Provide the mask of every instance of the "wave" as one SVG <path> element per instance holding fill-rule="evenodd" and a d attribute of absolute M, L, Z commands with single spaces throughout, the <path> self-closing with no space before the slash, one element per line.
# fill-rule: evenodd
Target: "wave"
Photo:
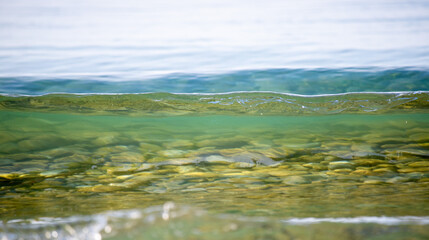
<path fill-rule="evenodd" d="M 212 114 L 243 115 L 297 115 L 353 113 L 382 113 L 399 111 L 404 112 L 425 112 L 429 107 L 429 92 L 422 91 L 414 92 L 386 92 L 326 94 L 320 95 L 308 95 L 288 94 L 272 92 L 237 92 L 210 94 L 199 93 L 189 94 L 157 93 L 133 94 L 50 94 L 38 96 L 8 95 L 0 95 L 0 110 L 36 111 L 45 112 L 57 112 L 87 114 L 140 115 L 155 116 Z"/>
<path fill-rule="evenodd" d="M 429 69 L 407 68 L 384 69 L 380 68 L 350 68 L 328 69 L 256 69 L 219 73 L 174 73 L 141 77 L 109 73 L 97 75 L 93 74 L 49 75 L 36 74 L 29 76 L 22 76 L 0 75 L 0 94 L 40 95 L 58 92 L 67 93 L 142 93 L 157 92 L 180 93 L 216 93 L 246 91 L 271 91 L 283 93 L 306 95 L 335 94 L 353 92 L 380 92 L 429 91 Z"/>
<path fill-rule="evenodd" d="M 172 237 L 180 230 L 176 227 L 181 226 L 179 238 L 184 239 L 194 236 L 199 236 L 199 239 L 213 239 L 208 237 L 215 233 L 224 236 L 236 232 L 246 232 L 247 236 L 264 232 L 281 232 L 288 236 L 291 236 L 289 225 L 295 228 L 300 225 L 306 227 L 303 236 L 307 236 L 309 230 L 320 234 L 320 228 L 330 227 L 325 225 L 318 226 L 322 223 L 333 223 L 336 233 L 332 232 L 326 234 L 332 236 L 342 231 L 350 231 L 353 227 L 357 229 L 362 228 L 357 224 L 377 224 L 378 226 L 371 225 L 372 228 L 383 228 L 383 225 L 392 226 L 424 226 L 429 224 L 429 217 L 425 216 L 361 216 L 345 218 L 292 218 L 283 220 L 267 217 L 248 217 L 230 214 L 224 215 L 214 215 L 202 209 L 182 205 L 178 206 L 172 202 L 166 202 L 165 204 L 144 209 L 117 210 L 91 215 L 80 215 L 68 217 L 42 217 L 35 219 L 16 219 L 0 222 L 0 236 L 4 239 L 89 239 L 95 240 L 112 237 L 123 237 L 127 239 L 139 239 L 154 236 L 161 237 L 157 231 L 160 227 L 164 237 Z M 204 232 L 196 231 L 201 228 L 205 228 Z M 301 234 L 295 230 L 292 234 Z M 348 224 L 343 226 L 337 224 Z"/>

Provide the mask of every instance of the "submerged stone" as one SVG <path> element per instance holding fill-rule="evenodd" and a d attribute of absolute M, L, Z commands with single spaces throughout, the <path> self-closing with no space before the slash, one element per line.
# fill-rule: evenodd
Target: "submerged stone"
<path fill-rule="evenodd" d="M 162 150 L 158 152 L 161 156 L 168 157 L 168 158 L 172 157 L 176 158 L 177 157 L 182 157 L 186 155 L 187 151 L 174 149 L 170 149 L 172 150 Z"/>
<path fill-rule="evenodd" d="M 245 139 L 239 138 L 233 139 L 235 138 L 226 138 L 222 139 L 209 139 L 200 141 L 196 143 L 197 146 L 201 148 L 202 147 L 207 147 L 226 148 L 239 148 L 249 144 L 248 143 Z"/>
<path fill-rule="evenodd" d="M 110 145 L 114 144 L 118 142 L 116 139 L 117 138 L 117 134 L 110 134 L 112 135 L 107 135 L 98 137 L 92 141 L 92 145 L 93 144 L 96 146 L 103 146 Z"/>
<path fill-rule="evenodd" d="M 412 162 L 407 165 L 410 167 L 414 167 L 418 168 L 425 167 L 429 167 L 429 161 L 418 161 L 416 162 Z"/>
<path fill-rule="evenodd" d="M 234 162 L 251 163 L 258 165 L 273 166 L 279 165 L 281 163 L 276 161 L 275 161 L 259 153 L 246 152 L 244 153 L 232 156 L 232 158 Z"/>
<path fill-rule="evenodd" d="M 163 149 L 159 146 L 154 144 L 146 143 L 143 142 L 139 144 L 140 147 L 143 153 L 150 152 L 157 152 Z"/>
<path fill-rule="evenodd" d="M 385 163 L 386 161 L 378 159 L 355 159 L 357 160 L 353 160 L 352 163 L 357 166 L 375 166 L 379 164 Z"/>
<path fill-rule="evenodd" d="M 409 181 L 410 179 L 406 177 L 401 176 L 398 176 L 391 178 L 385 181 L 388 183 L 400 183 Z"/>
<path fill-rule="evenodd" d="M 122 152 L 118 154 L 115 154 L 110 157 L 110 160 L 113 162 L 119 163 L 123 162 L 125 163 L 129 162 L 140 163 L 144 161 L 144 158 L 142 154 L 134 152 L 130 152 L 128 151 L 126 152 Z"/>
<path fill-rule="evenodd" d="M 347 161 L 332 161 L 334 162 L 330 162 L 328 166 L 329 170 L 342 169 L 346 168 L 350 169 L 353 168 L 353 164 L 351 162 Z"/>
<path fill-rule="evenodd" d="M 370 179 L 368 180 L 366 180 L 362 183 L 365 184 L 380 184 L 384 183 L 384 182 L 380 180 Z"/>
<path fill-rule="evenodd" d="M 31 151 L 39 151 L 43 150 L 57 147 L 66 144 L 67 142 L 62 138 L 52 134 L 48 135 L 42 135 L 33 137 L 29 139 L 21 140 L 18 144 L 19 149 L 24 152 Z"/>
<path fill-rule="evenodd" d="M 230 158 L 225 157 L 221 155 L 215 154 L 213 155 L 211 155 L 204 157 L 203 161 L 205 161 L 211 163 L 230 163 L 234 161 Z"/>
<path fill-rule="evenodd" d="M 311 183 L 311 181 L 307 180 L 305 177 L 301 176 L 288 176 L 284 178 L 283 183 L 288 185 L 303 184 Z"/>
<path fill-rule="evenodd" d="M 408 173 L 423 172 L 429 172 L 429 167 L 422 167 L 420 168 L 406 168 L 398 169 L 397 171 L 401 173 Z"/>
<path fill-rule="evenodd" d="M 164 147 L 169 148 L 190 148 L 194 147 L 194 143 L 192 141 L 188 140 L 177 140 L 163 144 Z"/>
<path fill-rule="evenodd" d="M 245 162 L 237 162 L 231 165 L 234 167 L 237 168 L 251 168 L 255 166 L 255 163 Z"/>
<path fill-rule="evenodd" d="M 421 132 L 413 134 L 410 137 L 411 140 L 414 141 L 418 142 L 419 143 L 429 142 L 429 134 L 426 132 Z"/>
<path fill-rule="evenodd" d="M 14 153 L 21 152 L 22 148 L 16 143 L 12 142 L 6 142 L 2 144 L 0 144 L 0 153 Z"/>
<path fill-rule="evenodd" d="M 53 170 L 45 171 L 40 173 L 40 176 L 46 177 L 48 178 L 57 176 L 66 173 L 64 172 L 68 172 L 66 170 L 58 169 L 57 170 Z"/>

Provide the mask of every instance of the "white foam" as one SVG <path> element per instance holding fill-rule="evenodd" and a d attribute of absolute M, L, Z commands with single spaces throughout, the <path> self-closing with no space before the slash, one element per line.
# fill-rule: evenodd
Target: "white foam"
<path fill-rule="evenodd" d="M 325 222 L 330 223 L 340 223 L 351 224 L 370 223 L 386 225 L 401 225 L 408 224 L 429 225 L 429 216 L 401 216 L 397 217 L 379 216 L 380 217 L 372 216 L 359 216 L 361 217 L 339 218 L 315 218 L 311 217 L 309 218 L 292 218 L 281 221 L 288 224 L 297 225 L 301 225 L 316 224 Z"/>
<path fill-rule="evenodd" d="M 128 93 L 80 93 L 58 92 L 53 92 L 41 94 L 36 94 L 32 95 L 28 94 L 1 93 L 0 92 L 0 96 L 17 97 L 36 97 L 43 96 L 60 94 L 61 95 L 75 95 L 80 96 L 103 95 L 110 95 L 114 96 L 119 95 L 144 95 L 160 93 L 164 93 L 176 95 L 182 95 L 205 96 L 217 96 L 221 95 L 244 94 L 274 94 L 286 96 L 301 97 L 305 98 L 324 97 L 334 96 L 355 95 L 363 94 L 380 95 L 395 95 L 399 96 L 407 94 L 424 94 L 429 93 L 429 91 L 420 91 L 404 91 L 382 92 L 351 92 L 328 94 L 319 94 L 309 95 L 289 93 L 278 92 L 272 91 L 238 91 L 224 92 L 202 93 L 178 93 L 156 92 Z"/>

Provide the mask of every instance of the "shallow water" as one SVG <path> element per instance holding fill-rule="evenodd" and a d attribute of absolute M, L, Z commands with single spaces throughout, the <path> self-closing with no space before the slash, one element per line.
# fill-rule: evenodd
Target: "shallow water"
<path fill-rule="evenodd" d="M 429 209 L 428 199 L 429 169 L 429 5 L 427 1 L 366 0 L 360 1 L 328 0 L 217 1 L 173 0 L 149 1 L 49 1 L 14 0 L 0 2 L 0 239 L 379 239 L 428 239 Z"/>
<path fill-rule="evenodd" d="M 232 237 L 263 235 L 274 229 L 279 238 L 286 236 L 302 236 L 306 232 L 290 226 L 311 223 L 316 233 L 324 222 L 344 222 L 338 236 L 363 236 L 368 227 L 382 231 L 389 221 L 376 219 L 382 216 L 391 217 L 396 227 L 381 235 L 387 238 L 392 230 L 398 237 L 410 231 L 418 237 L 428 236 L 421 224 L 427 224 L 428 155 L 429 125 L 427 113 L 413 113 L 411 108 L 402 113 L 271 116 L 222 115 L 153 117 L 149 116 L 71 114 L 21 111 L 1 111 L 1 193 L 0 203 L 4 230 L 14 240 L 13 233 L 26 228 L 21 219 L 53 218 L 32 225 L 29 231 L 39 231 L 42 235 L 55 229 L 70 237 L 83 232 L 67 230 L 64 222 L 71 221 L 71 229 L 81 229 L 100 224 L 91 234 L 113 235 L 102 231 L 107 225 L 116 231 L 114 235 L 124 236 L 126 228 L 115 220 L 111 224 L 101 223 L 97 219 L 110 218 L 104 212 L 123 209 L 139 209 L 137 220 L 129 220 L 131 225 L 151 226 L 147 235 L 132 227 L 134 236 L 157 236 L 157 228 L 163 228 L 163 210 L 153 213 L 159 223 L 147 222 L 143 209 L 173 201 L 184 216 L 177 217 L 180 221 L 167 226 L 173 232 L 161 234 L 165 237 L 174 237 L 175 224 L 183 225 L 182 238 L 199 236 L 208 240 L 213 231 L 222 231 L 216 226 L 208 226 L 221 218 L 224 225 L 233 224 Z M 363 216 L 374 216 L 378 227 L 358 219 Z M 414 221 L 400 219 L 404 216 L 422 216 Z M 77 220 L 69 216 L 99 214 Z M 355 226 L 340 218 L 356 219 Z M 195 234 L 195 229 L 206 229 L 206 233 Z M 256 232 L 247 232 L 248 225 L 254 226 Z M 357 232 L 351 235 L 346 230 L 350 228 Z M 260 221 L 270 226 L 268 231 Z M 316 218 L 313 223 L 305 218 Z"/>

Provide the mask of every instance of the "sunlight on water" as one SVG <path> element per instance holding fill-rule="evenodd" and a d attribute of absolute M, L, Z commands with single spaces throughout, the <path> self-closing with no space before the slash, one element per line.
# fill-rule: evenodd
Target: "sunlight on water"
<path fill-rule="evenodd" d="M 62 1 L 0 0 L 0 240 L 41 239 L 382 239 L 428 239 L 429 135 L 429 5 L 427 1 L 366 0 L 358 1 L 329 0 L 211 1 L 184 0 L 136 1 Z"/>

